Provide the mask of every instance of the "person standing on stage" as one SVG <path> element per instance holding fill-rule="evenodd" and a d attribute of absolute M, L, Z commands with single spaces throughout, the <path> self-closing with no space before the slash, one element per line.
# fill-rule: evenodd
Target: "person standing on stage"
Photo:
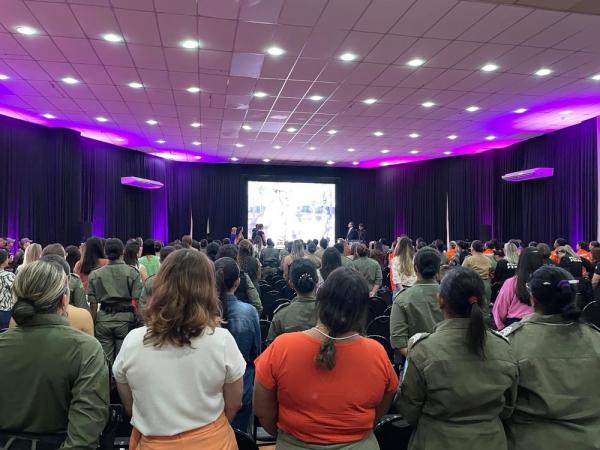
<path fill-rule="evenodd" d="M 355 241 L 359 240 L 359 234 L 358 230 L 354 227 L 354 223 L 352 221 L 348 223 L 348 232 L 346 237 L 346 241 L 350 242 L 351 241 Z"/>
<path fill-rule="evenodd" d="M 367 232 L 364 226 L 364 224 L 360 223 L 358 229 L 358 240 L 362 243 L 366 245 L 367 245 Z"/>

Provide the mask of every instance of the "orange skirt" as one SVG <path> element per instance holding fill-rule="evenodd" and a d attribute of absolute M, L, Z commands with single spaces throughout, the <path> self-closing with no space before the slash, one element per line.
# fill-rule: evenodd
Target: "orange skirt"
<path fill-rule="evenodd" d="M 172 436 L 144 436 L 138 430 L 134 428 L 129 443 L 129 450 L 169 450 L 173 449 L 182 450 L 238 450 L 237 444 L 234 432 L 225 415 L 223 414 L 214 422 L 202 427 Z"/>

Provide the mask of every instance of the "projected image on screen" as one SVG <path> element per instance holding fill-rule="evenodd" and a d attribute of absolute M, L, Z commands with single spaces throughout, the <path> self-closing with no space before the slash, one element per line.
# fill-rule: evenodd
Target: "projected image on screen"
<path fill-rule="evenodd" d="M 335 184 L 312 183 L 248 181 L 248 228 L 249 232 L 258 224 L 263 224 L 266 237 L 274 240 L 276 246 L 283 246 L 284 242 L 299 239 L 303 240 L 326 237 L 333 241 L 335 234 Z"/>

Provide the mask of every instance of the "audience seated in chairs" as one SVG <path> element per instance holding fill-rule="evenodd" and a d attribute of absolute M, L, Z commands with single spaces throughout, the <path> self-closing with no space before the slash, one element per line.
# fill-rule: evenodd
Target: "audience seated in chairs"
<path fill-rule="evenodd" d="M 501 419 L 511 415 L 516 395 L 518 368 L 508 341 L 499 334 L 486 329 L 482 308 L 484 304 L 484 285 L 480 276 L 472 270 L 460 267 L 447 273 L 440 285 L 439 302 L 445 319 L 438 324 L 432 334 L 422 333 L 412 337 L 408 345 L 408 354 L 401 385 L 396 401 L 396 407 L 409 424 L 417 426 L 409 447 L 413 450 L 446 448 L 506 450 L 507 443 Z M 541 448 L 535 445 L 528 448 Z"/>
<path fill-rule="evenodd" d="M 561 268 L 545 266 L 535 271 L 528 283 L 535 311 L 533 315 L 505 329 L 504 334 L 509 339 L 519 367 L 518 393 L 514 413 L 506 423 L 510 450 L 530 450 L 536 448 L 547 450 L 584 450 L 598 448 L 600 441 L 600 407 L 598 381 L 600 370 L 600 333 L 598 329 L 580 321 L 580 312 L 575 300 L 578 290 L 572 275 Z"/>
<path fill-rule="evenodd" d="M 303 258 L 293 260 L 291 264 L 290 269 L 290 283 L 296 291 L 297 295 L 288 306 L 279 311 L 274 317 L 269 332 L 268 339 L 271 341 L 281 334 L 297 331 L 304 331 L 314 326 L 316 322 L 316 301 L 315 292 L 317 285 L 317 271 L 314 265 L 308 260 Z"/>
<path fill-rule="evenodd" d="M 232 422 L 232 426 L 247 433 L 251 432 L 253 420 L 252 411 L 252 395 L 254 379 L 254 361 L 260 354 L 262 350 L 261 335 L 258 315 L 256 309 L 250 305 L 239 301 L 233 294 L 240 283 L 240 270 L 235 260 L 225 257 L 215 261 L 215 274 L 217 287 L 221 304 L 222 318 L 221 326 L 230 331 L 234 338 L 246 362 L 246 369 L 244 375 L 244 389 L 242 407 Z"/>
<path fill-rule="evenodd" d="M 444 319 L 438 303 L 437 298 L 439 287 L 437 280 L 439 274 L 441 259 L 438 251 L 429 247 L 425 247 L 417 252 L 414 259 L 414 269 L 418 280 L 413 286 L 402 291 L 395 297 L 392 307 L 390 321 L 390 339 L 392 347 L 406 357 L 409 338 L 418 333 L 429 333 L 433 332 L 435 325 Z"/>
<path fill-rule="evenodd" d="M 220 316 L 213 265 L 202 253 L 192 249 L 181 249 L 168 256 L 161 268 L 153 285 L 153 296 L 146 312 L 146 327 L 137 328 L 129 333 L 115 362 L 113 369 L 119 392 L 126 411 L 131 416 L 134 429 L 129 448 L 151 450 L 179 449 L 232 450 L 237 448 L 234 432 L 229 423 L 236 415 L 242 405 L 243 381 L 246 363 L 234 339 L 228 330 L 219 326 Z"/>
<path fill-rule="evenodd" d="M 288 333 L 278 337 L 257 360 L 254 404 L 255 412 L 266 431 L 277 438 L 277 448 L 296 450 L 343 443 L 356 450 L 378 448 L 373 432 L 374 420 L 386 413 L 390 407 L 398 381 L 388 357 L 380 344 L 359 334 L 365 327 L 369 291 L 366 281 L 350 268 L 339 268 L 330 275 L 318 294 L 318 324 L 305 332 Z"/>
<path fill-rule="evenodd" d="M 108 369 L 102 348 L 96 339 L 71 327 L 65 318 L 69 300 L 68 277 L 60 265 L 42 259 L 21 268 L 12 288 L 16 301 L 12 314 L 18 326 L 0 335 L 0 375 L 3 385 L 0 395 L 0 431 L 5 435 L 24 433 L 41 442 L 70 449 L 94 450 L 108 417 L 109 390 Z"/>

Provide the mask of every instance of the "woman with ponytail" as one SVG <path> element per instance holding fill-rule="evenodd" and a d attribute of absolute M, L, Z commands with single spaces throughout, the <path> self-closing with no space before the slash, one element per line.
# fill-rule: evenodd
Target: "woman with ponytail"
<path fill-rule="evenodd" d="M 243 379 L 244 383 L 242 407 L 232 422 L 232 426 L 248 433 L 252 432 L 252 396 L 255 370 L 254 361 L 261 351 L 261 334 L 258 313 L 252 305 L 242 302 L 235 297 L 234 293 L 240 282 L 240 268 L 234 259 L 227 257 L 218 259 L 215 263 L 215 277 L 222 313 L 221 326 L 228 329 L 233 336 L 240 351 L 246 362 L 246 368 Z"/>
<path fill-rule="evenodd" d="M 331 449 L 340 450 L 375 450 L 380 448 L 372 432 L 375 421 L 389 410 L 398 382 L 396 375 L 384 349 L 377 341 L 360 336 L 365 327 L 369 298 L 369 289 L 365 279 L 349 268 L 338 268 L 330 274 L 318 294 L 317 325 L 307 331 L 284 334 L 278 337 L 256 361 L 256 379 L 254 397 L 254 410 L 266 430 L 277 437 L 277 450 Z"/>
<path fill-rule="evenodd" d="M 415 428 L 408 450 L 467 449 L 507 450 L 507 443 L 501 419 L 509 416 L 512 412 L 516 392 L 518 368 L 508 341 L 499 334 L 486 328 L 483 309 L 485 292 L 484 283 L 479 274 L 470 269 L 459 267 L 448 272 L 441 282 L 438 299 L 444 318 L 435 328 L 435 332 L 418 334 L 409 339 L 408 354 L 401 385 L 396 400 L 396 406 L 405 419 Z"/>
<path fill-rule="evenodd" d="M 518 323 L 506 328 L 503 332 L 511 342 L 520 370 L 518 392 L 514 415 L 506 422 L 509 450 L 530 450 L 534 449 L 555 450 L 588 450 L 600 448 L 600 399 L 598 387 L 598 378 L 600 374 L 600 329 L 579 321 L 580 311 L 576 305 L 578 290 L 577 282 L 570 273 L 560 267 L 544 266 L 533 273 L 528 284 L 535 313 Z"/>

